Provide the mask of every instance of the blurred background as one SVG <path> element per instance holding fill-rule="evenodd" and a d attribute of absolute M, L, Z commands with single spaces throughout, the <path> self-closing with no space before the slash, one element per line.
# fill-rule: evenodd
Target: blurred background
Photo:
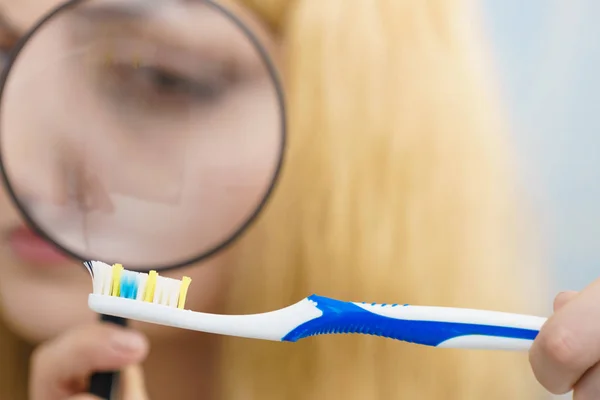
<path fill-rule="evenodd" d="M 523 183 L 527 189 L 536 215 L 543 227 L 545 248 L 553 278 L 552 285 L 553 292 L 569 289 L 578 290 L 600 275 L 600 105 L 600 26 L 597 22 L 600 11 L 600 2 L 593 0 L 530 0 L 526 2 L 518 0 L 481 0 L 486 21 L 485 26 L 495 48 L 493 55 L 497 70 L 500 75 L 504 100 L 508 106 L 516 142 L 519 148 L 523 172 Z"/>
<path fill-rule="evenodd" d="M 480 0 L 485 20 L 483 25 L 493 45 L 492 52 L 515 141 L 518 147 L 523 186 L 526 190 L 544 245 L 545 262 L 551 273 L 551 288 L 548 305 L 556 292 L 569 289 L 579 290 L 600 276 L 600 212 L 600 107 L 600 27 L 597 23 L 600 12 L 600 0 Z"/>
<path fill-rule="evenodd" d="M 519 148 L 523 174 L 523 180 L 544 235 L 545 251 L 552 278 L 550 295 L 565 289 L 579 290 L 600 275 L 600 122 L 600 40 L 600 26 L 596 23 L 600 12 L 600 2 L 593 0 L 530 0 L 526 2 L 518 0 L 482 0 L 487 33 L 493 42 L 495 67 L 500 75 L 502 93 L 510 114 L 515 140 Z"/>

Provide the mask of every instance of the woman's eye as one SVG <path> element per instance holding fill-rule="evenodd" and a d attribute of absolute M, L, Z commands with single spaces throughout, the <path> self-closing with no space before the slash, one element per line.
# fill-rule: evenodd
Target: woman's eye
<path fill-rule="evenodd" d="M 111 92 L 120 99 L 131 101 L 140 105 L 159 107 L 177 106 L 199 104 L 208 105 L 217 103 L 227 88 L 227 83 L 223 78 L 212 76 L 206 77 L 201 80 L 189 78 L 166 69 L 144 65 L 125 65 L 111 64 L 106 71 L 109 77 L 108 83 L 112 85 Z"/>
<path fill-rule="evenodd" d="M 146 84 L 154 88 L 157 94 L 163 94 L 167 95 L 176 94 L 181 94 L 188 95 L 196 99 L 206 101 L 214 101 L 223 93 L 223 84 L 218 78 L 207 78 L 203 81 L 195 81 L 178 75 L 165 70 L 161 70 L 157 68 L 142 66 L 135 69 L 134 75 L 139 74 L 140 84 Z"/>

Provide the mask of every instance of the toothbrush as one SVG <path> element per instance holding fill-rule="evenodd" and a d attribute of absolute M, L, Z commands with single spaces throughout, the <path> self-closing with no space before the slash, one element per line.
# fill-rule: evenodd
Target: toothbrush
<path fill-rule="evenodd" d="M 85 262 L 93 279 L 93 292 L 88 299 L 88 307 L 97 313 L 173 327 L 216 334 L 275 341 L 294 342 L 307 337 L 328 334 L 366 334 L 389 338 L 421 345 L 444 348 L 479 349 L 517 351 L 527 351 L 547 318 L 492 311 L 439 307 L 349 302 L 316 295 L 312 295 L 288 307 L 275 311 L 258 314 L 240 315 L 222 315 L 196 312 L 185 309 L 185 302 L 191 279 L 187 277 L 179 280 L 159 276 L 156 272 L 142 273 L 128 271 L 118 264 L 113 266 L 97 261 Z"/>

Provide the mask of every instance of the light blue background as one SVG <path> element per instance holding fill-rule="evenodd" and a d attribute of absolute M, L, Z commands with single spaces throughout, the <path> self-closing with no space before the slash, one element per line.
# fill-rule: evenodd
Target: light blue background
<path fill-rule="evenodd" d="M 495 64 L 500 75 L 503 92 L 510 111 L 516 140 L 523 160 L 523 178 L 532 200 L 543 232 L 551 275 L 553 292 L 568 289 L 578 290 L 600 276 L 600 26 L 600 0 L 481 0 L 485 18 L 485 27 L 494 47 Z M 555 399 L 571 399 L 570 394 Z"/>
<path fill-rule="evenodd" d="M 600 0 L 482 0 L 487 33 L 493 44 L 496 67 L 499 72 L 505 97 L 510 108 L 515 137 L 523 160 L 523 175 L 545 234 L 546 248 L 554 279 L 553 290 L 580 289 L 600 275 L 600 23 Z"/>

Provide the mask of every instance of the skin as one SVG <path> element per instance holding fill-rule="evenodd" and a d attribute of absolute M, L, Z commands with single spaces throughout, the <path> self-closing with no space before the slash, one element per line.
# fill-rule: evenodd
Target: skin
<path fill-rule="evenodd" d="M 81 233 L 72 224 L 84 217 L 68 196 L 66 178 L 50 155 L 65 151 L 62 159 L 75 160 L 85 149 L 77 147 L 83 137 L 94 151 L 82 158 L 96 174 L 92 194 L 104 193 L 88 208 L 96 214 L 87 249 L 99 259 L 127 239 L 119 237 L 120 232 L 134 228 L 137 241 L 110 255 L 127 260 L 133 254 L 146 254 L 148 258 L 134 261 L 143 264 L 153 259 L 165 264 L 173 253 L 183 257 L 210 246 L 224 237 L 207 237 L 206 232 L 219 232 L 225 236 L 253 210 L 270 180 L 276 156 L 277 134 L 272 85 L 252 48 L 239 37 L 239 31 L 203 9 L 191 7 L 181 16 L 168 9 L 145 24 L 150 30 L 127 36 L 143 49 L 143 40 L 165 42 L 156 48 L 167 49 L 176 42 L 180 54 L 209 54 L 213 63 L 233 61 L 239 80 L 215 106 L 208 100 L 176 93 L 174 97 L 156 96 L 142 71 L 135 69 L 131 51 L 118 49 L 111 54 L 113 65 L 125 65 L 126 76 L 108 75 L 105 64 L 96 62 L 91 70 L 103 77 L 114 78 L 117 91 L 88 89 L 92 77 L 70 69 L 68 62 L 53 70 L 51 64 L 37 79 L 34 67 L 58 54 L 68 54 L 60 26 L 39 38 L 23 56 L 23 66 L 14 68 L 13 84 L 9 83 L 4 101 L 3 142 L 7 166 L 19 195 L 25 198 L 39 223 L 63 243 L 79 250 Z M 86 399 L 85 382 L 94 371 L 125 369 L 124 399 L 145 399 L 150 392 L 153 399 L 197 399 L 200 392 L 206 400 L 212 398 L 215 366 L 219 337 L 133 322 L 128 329 L 100 324 L 87 308 L 86 299 L 91 288 L 88 274 L 79 264 L 69 261 L 45 268 L 27 263 L 11 250 L 7 240 L 11 232 L 23 223 L 3 187 L 0 191 L 0 263 L 0 306 L 5 321 L 18 335 L 37 346 L 33 356 L 30 385 L 31 400 Z M 160 275 L 174 277 L 191 276 L 192 282 L 185 308 L 218 313 L 232 272 L 228 251 L 223 251 L 200 264 Z M 57 1 L 35 0 L 19 2 L 0 0 L 0 11 L 20 35 Z M 88 35 L 105 38 L 92 55 L 106 56 L 103 46 L 122 42 L 124 22 L 118 22 L 114 38 L 105 34 L 110 25 L 95 23 L 68 27 L 77 30 L 78 41 Z M 277 54 L 274 39 L 249 11 L 233 3 L 227 5 L 254 30 L 276 60 Z M 175 73 L 186 79 L 201 69 L 182 58 L 176 65 L 160 65 L 156 68 L 180 68 Z M 158 127 L 167 125 L 170 133 L 186 138 L 183 146 L 175 147 Z M 151 65 L 162 60 L 151 51 L 141 54 L 143 64 Z M 114 169 L 115 161 L 97 155 L 114 154 L 121 169 Z M 178 171 L 186 170 L 186 181 L 178 180 Z M 206 26 L 207 32 L 192 29 L 193 25 Z M 66 144 L 48 153 L 49 145 Z M 184 149 L 196 155 L 192 157 L 181 156 Z M 146 135 L 139 140 L 134 134 L 141 130 Z M 77 148 L 75 153 L 66 153 L 68 146 Z M 171 109 L 165 98 L 178 106 Z M 147 162 L 161 156 L 160 163 Z M 123 178 L 133 172 L 135 180 Z M 172 53 L 166 60 L 171 61 L 178 54 Z M 103 127 L 102 135 L 93 129 Z"/>
<path fill-rule="evenodd" d="M 554 305 L 554 313 L 543 327 L 530 352 L 530 360 L 534 373 L 541 384 L 553 394 L 564 394 L 573 390 L 575 400 L 589 400 L 598 398 L 600 394 L 600 340 L 600 325 L 593 316 L 600 314 L 600 280 L 597 280 L 580 292 L 563 292 L 556 297 Z"/>
<path fill-rule="evenodd" d="M 125 370 L 123 390 L 125 400 L 147 399 L 150 392 L 153 399 L 197 399 L 200 392 L 206 400 L 213 396 L 211 368 L 217 357 L 215 346 L 216 337 L 171 329 L 133 324 L 132 328 L 126 329 L 99 324 L 85 305 L 85 298 L 89 291 L 89 279 L 80 267 L 69 263 L 56 268 L 39 269 L 22 261 L 11 252 L 5 241 L 0 246 L 0 300 L 6 322 L 22 337 L 38 345 L 33 356 L 30 387 L 32 400 L 89 399 L 89 395 L 84 394 L 85 380 L 95 371 L 121 369 Z M 574 389 L 575 400 L 590 400 L 600 398 L 600 322 L 591 316 L 600 315 L 600 280 L 580 292 L 565 292 L 558 295 L 554 305 L 554 313 L 542 329 L 530 352 L 531 365 L 539 382 L 552 393 L 561 394 Z M 189 275 L 195 281 L 188 301 L 190 308 L 206 311 L 217 311 L 229 278 L 227 252 L 208 260 L 201 268 L 197 266 L 178 271 L 173 276 Z M 53 0 L 36 0 L 22 1 L 0 0 L 0 10 L 18 30 L 23 31 L 50 7 L 58 3 Z M 0 228 L 6 234 L 22 223 L 4 191 L 0 191 Z M 105 186 L 114 192 L 130 189 L 115 176 L 103 175 Z M 148 187 L 136 187 L 139 196 L 158 195 L 148 191 Z M 234 5 L 242 18 L 253 20 L 249 12 Z M 14 157 L 15 171 L 25 171 L 19 162 L 23 157 Z M 31 183 L 29 190 L 41 185 L 30 177 L 21 181 Z M 273 38 L 257 27 L 266 43 L 272 43 Z M 39 138 L 24 136 L 19 140 L 36 142 Z M 45 301 L 31 303 L 31 293 Z M 238 195 L 244 199 L 252 198 L 252 192 Z M 27 118 L 16 117 L 12 124 L 18 124 Z M 27 149 L 16 141 L 13 148 Z M 201 232 L 192 232 L 184 237 L 195 237 Z M 17 101 L 15 115 L 19 116 L 19 105 Z M 195 215 L 187 208 L 185 215 Z M 158 237 L 162 242 L 169 241 L 164 237 Z M 34 126 L 28 132 L 37 132 Z M 105 116 L 95 116 L 103 121 Z M 111 132 L 119 132 L 114 126 Z M 144 371 L 139 367 L 143 361 Z M 230 176 L 236 176 L 234 169 Z"/>

